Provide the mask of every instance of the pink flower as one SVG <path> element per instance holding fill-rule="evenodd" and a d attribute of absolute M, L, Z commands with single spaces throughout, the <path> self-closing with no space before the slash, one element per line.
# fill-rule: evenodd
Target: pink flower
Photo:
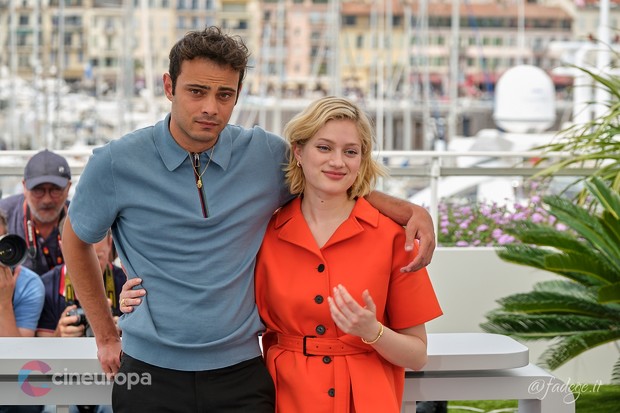
<path fill-rule="evenodd" d="M 514 242 L 515 238 L 507 234 L 503 234 L 498 240 L 498 242 L 501 246 L 502 245 L 508 244 Z"/>

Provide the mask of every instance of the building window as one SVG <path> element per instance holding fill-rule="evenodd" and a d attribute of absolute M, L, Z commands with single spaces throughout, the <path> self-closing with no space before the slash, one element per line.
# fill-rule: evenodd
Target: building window
<path fill-rule="evenodd" d="M 357 24 L 357 16 L 349 15 L 344 15 L 342 18 L 342 24 L 345 26 L 356 26 Z"/>

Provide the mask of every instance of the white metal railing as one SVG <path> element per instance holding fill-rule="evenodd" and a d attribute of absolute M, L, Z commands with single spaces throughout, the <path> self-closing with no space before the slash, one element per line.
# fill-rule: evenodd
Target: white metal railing
<path fill-rule="evenodd" d="M 438 222 L 438 210 L 440 199 L 439 191 L 443 178 L 456 176 L 521 177 L 525 178 L 530 177 L 541 171 L 543 167 L 528 166 L 525 160 L 543 157 L 549 155 L 541 151 L 469 151 L 465 152 L 441 151 L 383 151 L 375 153 L 376 158 L 388 167 L 390 176 L 381 182 L 379 188 L 396 196 L 407 198 L 411 195 L 402 192 L 394 193 L 385 183 L 391 179 L 404 178 L 414 178 L 428 180 L 429 195 L 428 206 L 433 222 Z M 38 151 L 0 151 L 0 178 L 14 178 L 12 187 L 3 183 L 2 188 L 2 197 L 15 192 L 15 182 L 21 180 L 27 159 Z M 75 181 L 82 171 L 91 153 L 91 149 L 82 149 L 78 150 L 61 150 L 55 151 L 67 158 Z M 595 168 L 571 168 L 556 172 L 555 176 L 588 176 L 595 172 Z M 553 153 L 554 160 L 573 156 L 569 153 Z M 459 162 L 467 165 L 462 167 Z"/>
<path fill-rule="evenodd" d="M 390 177 L 423 177 L 429 180 L 430 195 L 428 208 L 434 223 L 438 223 L 438 214 L 440 198 L 439 192 L 442 178 L 454 176 L 477 176 L 500 177 L 516 176 L 525 178 L 533 176 L 542 171 L 544 167 L 527 166 L 526 160 L 543 158 L 550 155 L 540 150 L 536 151 L 476 151 L 458 152 L 436 151 L 382 151 L 376 156 L 389 166 Z M 571 176 L 578 177 L 591 175 L 597 170 L 594 168 L 569 168 L 554 173 L 555 176 Z M 413 165 L 399 166 L 391 165 L 390 161 L 396 158 L 411 160 Z M 476 164 L 465 166 L 459 166 L 457 161 L 463 158 L 476 159 Z M 553 159 L 561 159 L 570 157 L 575 155 L 568 153 L 559 153 L 553 153 Z M 504 160 L 495 164 L 488 162 L 493 160 Z"/>

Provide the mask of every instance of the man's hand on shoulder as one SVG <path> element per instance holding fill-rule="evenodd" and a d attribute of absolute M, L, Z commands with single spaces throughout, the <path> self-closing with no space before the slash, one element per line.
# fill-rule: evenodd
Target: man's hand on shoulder
<path fill-rule="evenodd" d="M 401 269 L 402 272 L 411 272 L 419 270 L 430 264 L 436 246 L 435 235 L 435 228 L 431 217 L 427 210 L 420 206 L 412 204 L 413 208 L 411 217 L 405 226 L 406 236 L 405 249 L 409 251 L 414 250 L 414 244 L 418 239 L 419 243 L 419 249 L 413 261 Z"/>

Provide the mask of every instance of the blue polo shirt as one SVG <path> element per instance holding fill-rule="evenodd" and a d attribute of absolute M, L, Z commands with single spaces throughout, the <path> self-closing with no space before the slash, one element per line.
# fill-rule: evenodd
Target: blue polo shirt
<path fill-rule="evenodd" d="M 41 313 L 44 302 L 44 296 L 45 292 L 44 287 L 39 275 L 32 271 L 26 267 L 20 266 L 15 271 L 15 273 L 19 272 L 16 276 L 13 298 L 14 315 L 17 327 L 36 331 L 37 322 Z"/>
<path fill-rule="evenodd" d="M 79 181 L 69 209 L 69 215 L 76 234 L 85 242 L 94 243 L 103 238 L 107 229 L 111 227 L 119 256 L 130 278 L 141 276 L 147 294 L 142 304 L 131 313 L 122 316 L 119 324 L 123 332 L 123 351 L 135 358 L 160 367 L 190 371 L 208 370 L 230 366 L 260 355 L 257 334 L 263 329 L 254 301 L 254 275 L 255 259 L 271 214 L 292 197 L 284 181 L 283 163 L 287 162 L 287 145 L 283 139 L 258 127 L 250 129 L 229 125 L 220 134 L 210 166 L 201 178 L 210 216 L 204 218 L 189 154 L 175 142 L 169 133 L 169 115 L 154 126 L 141 129 L 94 150 Z M 206 166 L 211 150 L 201 154 L 201 165 Z"/>

